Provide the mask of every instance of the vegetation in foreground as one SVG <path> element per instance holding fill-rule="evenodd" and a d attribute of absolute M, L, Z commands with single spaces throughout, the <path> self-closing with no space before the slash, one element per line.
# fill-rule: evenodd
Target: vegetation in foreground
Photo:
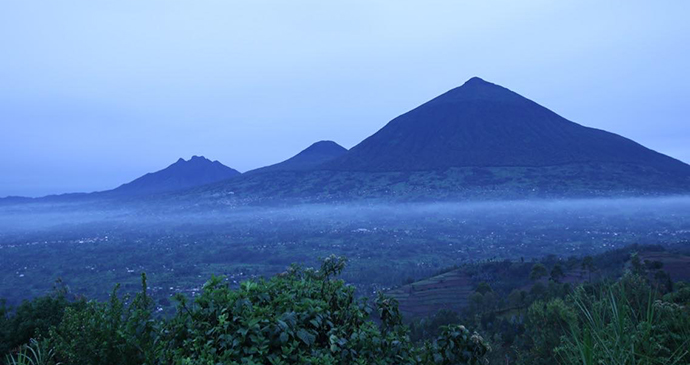
<path fill-rule="evenodd" d="M 232 290 L 222 279 L 214 277 L 204 286 L 203 293 L 191 304 L 180 296 L 177 313 L 169 319 L 157 319 L 152 316 L 152 301 L 147 295 L 145 276 L 142 276 L 143 290 L 132 299 L 118 297 L 116 287 L 109 302 L 86 301 L 66 302 L 63 294 L 38 300 L 57 304 L 49 310 L 40 309 L 26 301 L 25 308 L 10 315 L 2 313 L 6 324 L 29 323 L 31 315 L 43 317 L 50 312 L 53 316 L 35 322 L 34 334 L 24 338 L 29 332 L 4 331 L 2 340 L 4 351 L 11 350 L 19 343 L 37 339 L 6 358 L 7 363 L 28 360 L 45 364 L 60 362 L 66 364 L 292 364 L 475 364 L 480 363 L 489 350 L 488 344 L 478 335 L 459 325 L 445 326 L 436 340 L 413 343 L 398 311 L 396 302 L 383 296 L 377 298 L 372 308 L 364 298 L 356 299 L 354 288 L 335 278 L 346 265 L 343 259 L 333 256 L 324 260 L 320 270 L 303 269 L 293 265 L 287 272 L 269 279 L 243 282 L 238 290 Z M 37 351 L 45 355 L 40 360 L 32 355 Z M 374 310 L 379 321 L 375 322 L 369 317 Z"/>
<path fill-rule="evenodd" d="M 482 363 L 537 364 L 690 364 L 690 287 L 682 283 L 659 284 L 634 257 L 627 273 L 616 281 L 589 282 L 572 288 L 558 282 L 558 272 L 543 292 L 529 292 L 530 304 L 516 305 L 513 310 L 496 312 L 473 305 L 472 317 L 443 311 L 430 319 L 404 324 L 395 299 L 379 295 L 371 306 L 365 298 L 356 298 L 354 288 L 336 278 L 346 265 L 344 260 L 331 255 L 317 271 L 293 266 L 286 272 L 271 278 L 243 282 L 238 290 L 231 289 L 223 279 L 215 277 L 206 283 L 200 296 L 191 302 L 179 295 L 177 312 L 171 317 L 154 316 L 152 299 L 147 295 L 146 277 L 142 276 L 143 290 L 133 298 L 118 296 L 116 287 L 109 302 L 67 300 L 67 293 L 58 286 L 54 295 L 25 302 L 14 311 L 1 306 L 0 347 L 7 364 L 389 364 L 478 364 Z M 496 345 L 493 351 L 484 337 L 461 326 L 459 322 L 471 324 Z M 476 289 L 484 298 L 493 296 L 491 287 L 485 283 Z"/>

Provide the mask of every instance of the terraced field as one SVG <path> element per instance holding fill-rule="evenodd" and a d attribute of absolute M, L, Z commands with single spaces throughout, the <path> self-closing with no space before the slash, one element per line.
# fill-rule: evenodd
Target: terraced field
<path fill-rule="evenodd" d="M 468 306 L 470 297 L 475 290 L 476 284 L 468 274 L 459 269 L 420 281 L 409 284 L 388 292 L 388 295 L 398 300 L 400 309 L 406 317 L 420 317 L 432 315 L 442 309 L 459 311 Z M 564 277 L 561 278 L 561 282 L 576 285 L 591 279 L 596 279 L 600 277 L 599 273 L 590 273 L 580 268 L 566 271 Z M 517 288 L 529 292 L 535 282 L 530 282 Z M 539 280 L 543 284 L 548 284 L 549 278 L 545 277 Z M 525 266 L 530 267 L 532 263 L 526 263 Z M 499 275 L 509 275 L 506 271 Z"/>
<path fill-rule="evenodd" d="M 468 303 L 469 298 L 474 290 L 474 286 L 469 276 L 457 270 L 456 270 L 398 288 L 387 293 L 390 296 L 398 300 L 400 309 L 403 314 L 410 317 L 425 316 L 436 312 L 441 309 L 459 310 L 465 307 Z"/>

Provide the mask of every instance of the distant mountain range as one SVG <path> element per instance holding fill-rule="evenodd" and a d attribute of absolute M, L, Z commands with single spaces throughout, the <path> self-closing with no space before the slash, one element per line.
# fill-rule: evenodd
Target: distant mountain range
<path fill-rule="evenodd" d="M 113 190 L 96 194 L 107 197 L 153 195 L 164 193 L 175 201 L 185 200 L 213 204 L 232 204 L 291 199 L 321 201 L 377 198 L 375 199 L 433 200 L 459 198 L 510 198 L 671 194 L 688 193 L 690 189 L 690 165 L 649 149 L 633 141 L 612 133 L 576 124 L 510 90 L 475 77 L 458 87 L 392 120 L 377 132 L 348 151 L 333 141 L 317 142 L 285 161 L 242 174 L 218 162 L 195 156 L 188 161 L 181 159 L 163 170 L 145 175 Z M 65 197 L 78 198 L 94 194 L 72 194 Z M 22 198 L 11 198 L 4 202 L 24 202 Z"/>
<path fill-rule="evenodd" d="M 507 89 L 475 77 L 458 87 L 394 119 L 377 132 L 348 151 L 317 166 L 313 164 L 302 169 L 265 169 L 263 174 L 246 174 L 224 182 L 196 189 L 192 196 L 212 202 L 215 198 L 232 196 L 231 201 L 245 200 L 250 201 L 292 198 L 320 201 L 371 198 L 414 200 L 465 198 L 509 198 L 632 195 L 687 193 L 690 189 L 690 166 L 618 135 L 571 122 L 542 106 Z"/>

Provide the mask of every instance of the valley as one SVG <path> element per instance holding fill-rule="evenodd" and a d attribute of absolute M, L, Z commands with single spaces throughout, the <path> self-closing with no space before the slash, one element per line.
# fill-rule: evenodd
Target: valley
<path fill-rule="evenodd" d="M 70 222 L 55 225 L 50 215 L 41 222 L 41 213 L 3 213 L 5 226 L 0 235 L 1 271 L 0 296 L 15 304 L 50 291 L 58 278 L 74 292 L 92 298 L 106 298 L 115 283 L 122 283 L 124 291 L 137 291 L 139 274 L 146 272 L 159 309 L 169 308 L 171 296 L 179 292 L 194 296 L 211 275 L 222 275 L 233 285 L 250 278 L 268 277 L 284 271 L 292 263 L 313 267 L 321 258 L 336 254 L 350 260 L 342 277 L 357 287 L 359 295 L 370 296 L 414 280 L 424 279 L 446 268 L 465 264 L 490 261 L 521 261 L 553 255 L 564 258 L 602 252 L 635 244 L 658 244 L 669 248 L 685 246 L 690 240 L 690 197 L 664 198 L 552 200 L 485 202 L 380 204 L 303 205 L 275 207 L 245 207 L 191 214 L 127 210 L 80 212 L 71 217 L 61 206 L 61 215 Z M 22 222 L 31 222 L 31 226 L 22 226 Z"/>

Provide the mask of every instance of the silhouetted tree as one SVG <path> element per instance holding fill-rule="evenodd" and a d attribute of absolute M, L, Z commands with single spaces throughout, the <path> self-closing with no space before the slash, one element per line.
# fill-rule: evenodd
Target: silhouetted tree
<path fill-rule="evenodd" d="M 558 262 L 557 264 L 555 264 L 551 271 L 550 276 L 551 280 L 558 283 L 565 275 L 565 274 L 562 267 Z"/>
<path fill-rule="evenodd" d="M 546 276 L 548 272 L 546 267 L 542 264 L 538 263 L 533 265 L 532 269 L 531 269 L 529 278 L 533 281 L 537 281 L 542 278 Z"/>

